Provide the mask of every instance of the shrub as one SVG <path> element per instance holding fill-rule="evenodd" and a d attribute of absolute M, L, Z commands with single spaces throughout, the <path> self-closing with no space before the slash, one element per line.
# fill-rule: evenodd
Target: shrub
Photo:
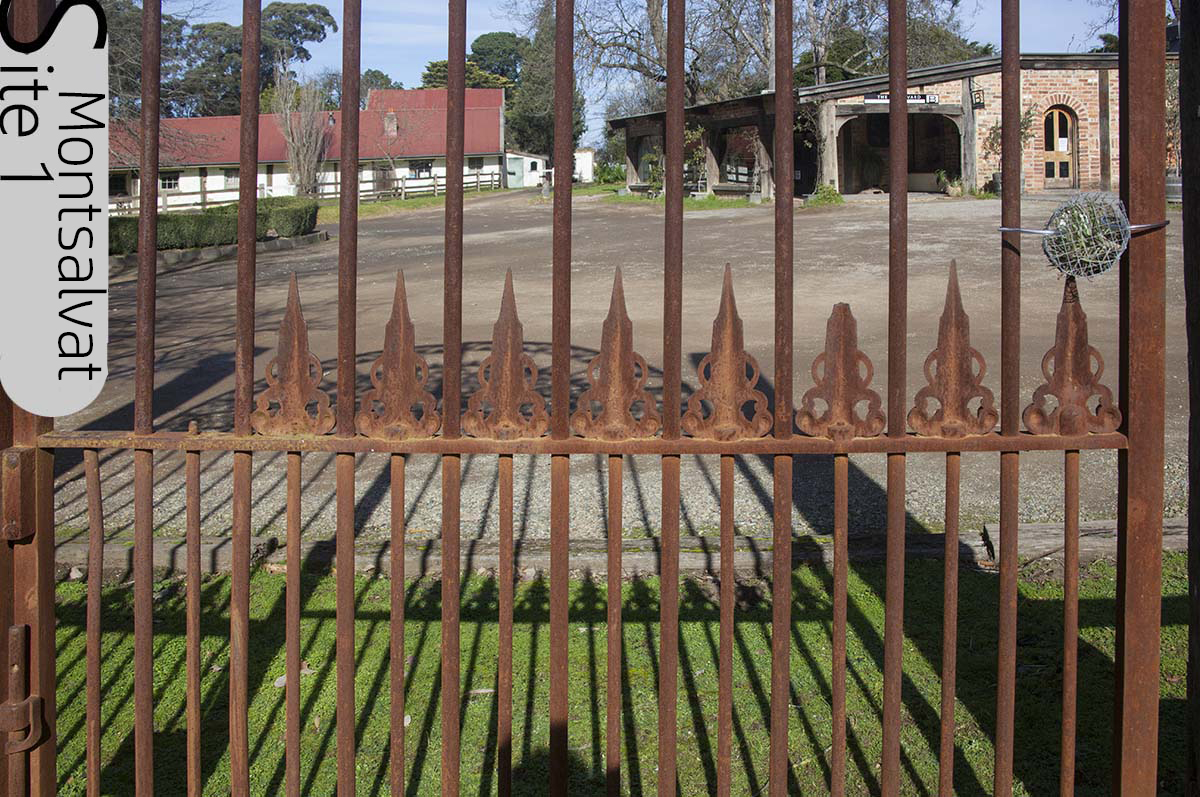
<path fill-rule="evenodd" d="M 134 216 L 109 217 L 109 255 L 123 255 L 135 252 L 137 248 L 138 236 L 138 218 Z"/>
<path fill-rule="evenodd" d="M 216 246 L 236 243 L 238 238 L 238 204 L 209 207 L 200 213 L 171 212 L 158 214 L 158 250 L 183 249 Z M 256 240 L 265 240 L 269 229 L 274 228 L 278 235 L 285 237 L 307 234 L 315 229 L 318 207 L 316 200 L 291 197 L 275 197 L 258 201 L 256 217 Z M 109 217 L 109 255 L 121 255 L 137 252 L 139 220 L 137 216 Z"/>
<path fill-rule="evenodd" d="M 807 198 L 804 204 L 805 207 L 815 207 L 844 204 L 844 199 L 834 186 L 827 184 L 821 184 L 816 187 L 814 192 Z"/>
<path fill-rule="evenodd" d="M 237 243 L 237 218 L 235 214 L 223 213 L 159 213 L 157 231 L 158 235 L 157 246 L 158 250 L 196 248 Z M 127 254 L 137 251 L 138 217 L 111 217 L 109 222 L 110 254 Z"/>
<path fill-rule="evenodd" d="M 158 249 L 183 249 L 223 245 L 237 243 L 237 215 L 227 213 L 217 214 L 202 213 L 198 214 L 168 213 L 158 215 Z"/>
<path fill-rule="evenodd" d="M 263 201 L 259 200 L 256 211 L 256 240 L 265 240 L 269 230 L 269 208 L 263 205 Z M 238 212 L 238 202 L 226 205 L 215 206 L 206 209 L 203 213 L 219 216 L 230 216 L 236 219 Z"/>
<path fill-rule="evenodd" d="M 318 204 L 315 200 L 307 199 L 292 199 L 291 202 L 278 204 L 270 208 L 270 225 L 280 237 L 292 237 L 311 233 L 315 228 L 317 222 Z"/>
<path fill-rule="evenodd" d="M 624 166 L 613 163 L 601 163 L 597 165 L 595 175 L 596 182 L 603 184 L 612 183 L 625 183 L 625 170 Z"/>

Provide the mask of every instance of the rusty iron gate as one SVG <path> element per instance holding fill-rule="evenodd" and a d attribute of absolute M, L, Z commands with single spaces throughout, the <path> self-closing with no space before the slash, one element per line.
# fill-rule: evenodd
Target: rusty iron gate
<path fill-rule="evenodd" d="M 344 0 L 342 118 L 336 407 L 321 390 L 294 281 L 264 393 L 254 396 L 255 248 L 241 247 L 237 262 L 235 420 L 231 431 L 177 433 L 153 429 L 156 218 L 161 0 L 144 0 L 141 129 L 141 180 L 134 429 L 106 432 L 53 432 L 51 422 L 4 403 L 0 567 L 0 665 L 1 795 L 51 795 L 56 788 L 52 471 L 54 449 L 82 448 L 87 482 L 91 551 L 88 572 L 86 769 L 88 794 L 100 794 L 100 588 L 103 526 L 99 450 L 133 450 L 135 478 L 134 631 L 136 794 L 153 794 L 152 582 L 155 452 L 185 452 L 187 516 L 187 791 L 200 794 L 199 466 L 204 452 L 233 452 L 234 497 L 229 686 L 229 751 L 233 794 L 249 794 L 248 679 L 251 465 L 255 451 L 287 452 L 286 669 L 286 791 L 299 795 L 300 464 L 304 451 L 336 454 L 336 559 L 353 559 L 355 453 L 390 452 L 392 507 L 404 506 L 405 454 L 440 454 L 442 487 L 441 791 L 456 796 L 459 783 L 459 495 L 463 454 L 497 455 L 500 499 L 498 789 L 511 792 L 513 553 L 513 457 L 551 455 L 550 677 L 550 794 L 567 795 L 567 684 L 570 456 L 608 455 L 609 595 L 620 595 L 622 456 L 658 455 L 662 467 L 661 620 L 659 691 L 659 795 L 675 794 L 681 455 L 719 454 L 721 510 L 718 794 L 729 794 L 734 600 L 732 495 L 734 456 L 752 454 L 774 458 L 769 790 L 776 797 L 787 792 L 793 456 L 819 453 L 833 458 L 834 532 L 831 792 L 845 791 L 848 454 L 878 454 L 887 457 L 887 536 L 881 786 L 887 796 L 899 792 L 905 537 L 905 466 L 908 455 L 943 455 L 947 468 L 940 794 L 952 793 L 960 451 L 996 452 L 1000 460 L 999 646 L 996 667 L 995 794 L 1011 794 L 1016 674 L 1018 464 L 1022 450 L 1064 452 L 1066 577 L 1061 792 L 1073 794 L 1078 572 L 1079 451 L 1111 448 L 1119 451 L 1119 534 L 1113 792 L 1148 795 L 1156 790 L 1163 475 L 1165 233 L 1155 228 L 1135 235 L 1120 268 L 1120 391 L 1115 403 L 1093 376 L 1077 294 L 1068 286 L 1043 386 L 1030 402 L 1019 391 L 1021 248 L 1016 233 L 1000 235 L 1002 338 L 998 409 L 982 379 L 982 358 L 971 348 L 953 272 L 937 344 L 925 368 L 931 379 L 910 401 L 906 383 L 907 197 L 891 193 L 887 372 L 883 397 L 870 388 L 871 362 L 858 348 L 848 305 L 834 306 L 812 387 L 793 405 L 793 182 L 776 178 L 774 406 L 755 388 L 759 366 L 745 353 L 729 274 L 697 393 L 681 404 L 684 0 L 669 0 L 665 147 L 664 358 L 661 408 L 643 389 L 648 365 L 635 351 L 617 280 L 599 356 L 587 369 L 591 385 L 570 415 L 571 185 L 560 179 L 553 204 L 551 405 L 531 389 L 536 369 L 525 354 L 510 281 L 477 393 L 463 397 L 461 378 L 465 0 L 449 0 L 448 185 L 445 218 L 443 397 L 440 408 L 426 384 L 428 365 L 416 354 L 401 281 L 370 390 L 355 401 L 355 341 L 360 0 Z M 1164 215 L 1164 64 L 1161 2 L 1125 0 L 1120 5 L 1120 191 L 1134 224 L 1156 223 Z M 1018 0 L 1002 0 L 1003 225 L 1019 227 L 1021 171 Z M 779 176 L 793 173 L 792 0 L 776 0 L 774 165 Z M 890 169 L 892 186 L 906 184 L 906 5 L 890 0 Z M 572 162 L 573 0 L 556 0 L 555 164 Z M 620 600 L 608 604 L 607 778 L 610 795 L 620 789 Z M 354 694 L 353 566 L 336 572 L 336 694 Z M 241 118 L 258 118 L 260 2 L 244 0 Z M 336 713 L 338 793 L 355 790 L 355 701 L 340 698 Z M 403 667 L 391 668 L 391 788 L 404 791 Z M 391 556 L 391 662 L 403 661 L 404 556 Z M 23 0 L 14 10 L 17 35 L 32 39 L 54 2 Z M 239 239 L 255 239 L 255 182 L 241 181 Z M 242 124 L 240 169 L 255 174 L 258 126 Z M 392 551 L 403 550 L 403 511 L 391 516 Z"/>

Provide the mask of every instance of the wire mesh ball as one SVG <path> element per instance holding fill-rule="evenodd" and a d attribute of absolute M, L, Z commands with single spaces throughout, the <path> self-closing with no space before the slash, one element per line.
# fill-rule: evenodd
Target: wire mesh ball
<path fill-rule="evenodd" d="M 1130 222 L 1121 201 L 1113 194 L 1095 192 L 1077 194 L 1060 205 L 1051 216 L 1046 225 L 1042 245 L 1044 253 L 1052 265 L 1064 274 L 1089 278 L 1107 271 L 1116 264 L 1127 247 L 1130 239 Z"/>

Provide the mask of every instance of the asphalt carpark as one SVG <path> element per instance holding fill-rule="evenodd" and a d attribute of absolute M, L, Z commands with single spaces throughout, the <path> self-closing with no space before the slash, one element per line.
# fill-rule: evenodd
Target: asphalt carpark
<path fill-rule="evenodd" d="M 859 346 L 875 363 L 874 389 L 883 394 L 887 368 L 887 201 L 883 197 L 834 208 L 798 211 L 795 218 L 795 399 L 812 385 L 809 363 L 823 349 L 826 321 L 835 302 L 848 301 L 858 321 Z M 989 363 L 985 383 L 999 396 L 999 201 L 914 196 L 910 206 L 909 263 L 908 397 L 925 384 L 922 363 L 935 344 L 950 260 L 957 259 L 973 344 Z M 476 367 L 488 351 L 506 269 L 512 269 L 527 350 L 541 369 L 538 386 L 549 397 L 551 205 L 528 192 L 471 197 L 466 204 L 464 250 L 464 390 L 474 389 Z M 585 387 L 584 367 L 596 352 L 616 267 L 621 267 L 637 351 L 651 364 L 653 392 L 661 390 L 663 205 L 618 203 L 582 196 L 574 204 L 572 287 L 573 396 Z M 194 419 L 204 431 L 231 429 L 235 263 L 228 261 L 185 268 L 159 276 L 154 406 L 157 428 L 184 429 Z M 763 392 L 773 393 L 773 210 L 765 206 L 685 213 L 683 336 L 685 396 L 696 387 L 695 366 L 708 350 L 724 265 L 731 262 L 747 348 L 763 369 Z M 369 387 L 368 366 L 379 354 L 397 272 L 403 269 L 420 352 L 430 361 L 435 393 L 441 378 L 443 210 L 435 207 L 361 222 L 358 263 L 358 392 Z M 326 365 L 325 389 L 335 401 L 337 244 L 333 241 L 303 250 L 259 255 L 257 275 L 256 394 L 273 351 L 291 273 L 298 278 L 311 349 Z M 1186 367 L 1180 213 L 1169 211 L 1167 292 L 1166 515 L 1179 516 L 1186 510 Z M 132 424 L 135 282 L 124 278 L 111 285 L 110 375 L 101 397 L 84 412 L 58 420 L 58 429 L 130 429 Z M 1039 363 L 1052 342 L 1063 282 L 1046 264 L 1035 239 L 1026 239 L 1022 286 L 1022 389 L 1025 403 L 1043 379 Z M 461 530 L 466 539 L 495 536 L 498 510 L 496 456 L 464 457 Z M 1021 521 L 1062 520 L 1062 454 L 1030 453 L 1021 455 Z M 518 457 L 513 471 L 517 539 L 547 537 L 549 532 L 549 457 Z M 1115 271 L 1079 285 L 1091 340 L 1108 364 L 1103 379 L 1117 394 L 1117 276 Z M 817 456 L 797 458 L 794 484 L 796 531 L 828 532 L 832 516 L 832 461 Z M 604 457 L 574 456 L 572 462 L 571 535 L 598 538 L 606 533 Z M 715 535 L 719 524 L 717 459 L 689 456 L 683 462 L 683 533 Z M 738 457 L 735 482 L 735 522 L 743 534 L 770 534 L 772 481 L 769 458 Z M 944 456 L 922 453 L 908 457 L 906 495 L 912 530 L 942 528 Z M 658 458 L 627 457 L 623 494 L 625 534 L 639 536 L 660 526 Z M 883 454 L 851 457 L 850 520 L 852 533 L 883 530 L 886 505 Z M 998 454 L 965 454 L 962 461 L 962 528 L 978 530 L 998 515 Z M 304 457 L 302 522 L 306 539 L 332 538 L 334 531 L 334 468 L 330 456 L 312 454 Z M 365 455 L 357 464 L 357 533 L 367 541 L 387 537 L 389 513 L 386 455 Z M 436 535 L 441 520 L 438 458 L 417 455 L 407 463 L 406 521 L 414 536 Z M 254 458 L 253 532 L 282 537 L 284 524 L 285 456 L 258 453 Z M 102 459 L 106 529 L 113 536 L 128 535 L 133 515 L 132 457 L 126 452 L 104 452 Z M 209 536 L 227 535 L 231 524 L 231 456 L 213 454 L 202 460 L 202 531 Z M 155 473 L 155 523 L 159 534 L 182 534 L 184 524 L 184 463 L 181 455 L 158 454 Z M 61 535 L 72 535 L 87 527 L 85 482 L 78 452 L 63 450 L 57 460 L 56 518 Z M 1086 520 L 1116 517 L 1116 453 L 1083 453 L 1082 514 Z M 1037 195 L 1023 202 L 1023 225 L 1041 227 L 1061 197 Z"/>

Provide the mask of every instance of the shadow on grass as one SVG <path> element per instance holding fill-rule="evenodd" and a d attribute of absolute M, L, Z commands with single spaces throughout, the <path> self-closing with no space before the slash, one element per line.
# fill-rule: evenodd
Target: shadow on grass
<path fill-rule="evenodd" d="M 731 766 L 736 793 L 754 794 L 768 785 L 770 592 L 762 582 L 739 584 L 734 633 L 732 754 L 728 762 L 716 759 L 717 606 L 711 581 L 688 580 L 681 590 L 679 794 L 716 794 L 716 772 Z M 1062 601 L 1058 585 L 1023 582 L 1020 612 L 1015 768 L 1029 793 L 1047 793 L 1057 788 Z M 829 779 L 829 646 L 827 573 L 805 566 L 796 571 L 793 585 L 791 791 L 819 790 Z M 955 777 L 958 794 L 986 794 L 991 777 L 996 622 L 994 574 L 966 569 L 962 574 Z M 623 598 L 624 642 L 621 661 L 622 793 L 640 795 L 656 792 L 659 598 L 655 579 L 627 582 Z M 496 583 L 487 577 L 471 577 L 462 597 L 463 673 L 460 710 L 463 794 L 493 794 L 497 786 Z M 570 650 L 571 694 L 571 794 L 604 792 L 605 616 L 607 597 L 602 584 L 588 577 L 572 582 Z M 406 585 L 406 710 L 413 717 L 407 735 L 406 793 L 414 796 L 437 793 L 440 783 L 440 583 L 425 579 Z M 1083 582 L 1080 616 L 1077 782 L 1079 794 L 1106 794 L 1109 785 L 1113 679 L 1111 571 L 1102 570 Z M 513 775 L 515 794 L 545 792 L 549 595 L 545 580 L 519 585 L 514 610 Z M 873 597 L 873 565 L 864 565 L 851 578 L 847 692 L 849 793 L 879 793 L 882 602 Z M 251 775 L 255 793 L 278 793 L 282 787 L 283 690 L 272 686 L 283 665 L 283 577 L 261 572 L 252 581 L 250 676 Z M 302 772 L 304 793 L 324 793 L 332 786 L 336 752 L 333 579 L 310 572 L 303 580 L 302 654 L 316 672 L 302 681 Z M 362 578 L 356 582 L 359 789 L 362 794 L 386 794 L 388 779 L 388 581 Z M 105 592 L 103 666 L 104 793 L 133 793 L 132 590 L 118 586 Z M 158 601 L 155 627 L 155 794 L 184 793 L 186 740 L 183 692 L 184 602 L 181 590 Z M 204 583 L 201 723 L 202 773 L 210 794 L 228 790 L 228 580 L 219 577 Z M 60 794 L 80 793 L 83 775 L 83 590 L 72 583 L 60 588 Z M 919 652 L 940 642 L 940 562 L 909 562 L 908 643 Z M 904 790 L 916 794 L 936 792 L 939 716 L 910 710 L 904 715 Z M 1162 704 L 1160 770 L 1164 790 L 1182 787 L 1183 700 L 1167 697 Z M 906 658 L 905 707 L 936 701 L 940 663 L 913 652 Z M 1186 595 L 1169 594 L 1162 602 L 1169 646 L 1186 626 Z"/>

